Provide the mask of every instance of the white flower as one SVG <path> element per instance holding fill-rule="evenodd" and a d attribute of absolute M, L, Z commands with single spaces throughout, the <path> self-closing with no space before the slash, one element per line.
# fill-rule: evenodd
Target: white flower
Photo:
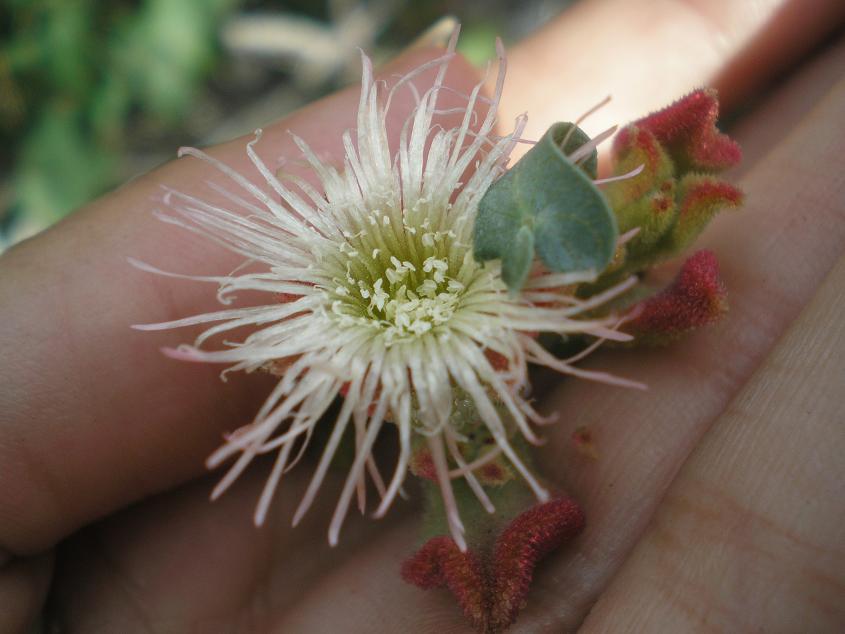
<path fill-rule="evenodd" d="M 248 289 L 268 292 L 267 306 L 231 309 L 137 328 L 151 330 L 217 322 L 190 344 L 169 352 L 177 359 L 234 364 L 226 371 L 271 368 L 281 379 L 251 423 L 234 433 L 208 460 L 209 467 L 237 458 L 212 495 L 219 496 L 257 455 L 275 451 L 279 455 L 256 509 L 255 521 L 260 525 L 282 474 L 295 462 L 333 401 L 344 393 L 343 403 L 332 430 L 315 473 L 292 520 L 295 525 L 311 505 L 346 429 L 352 425 L 357 452 L 329 527 L 329 543 L 336 544 L 341 525 L 356 491 L 363 512 L 366 473 L 371 475 L 382 496 L 374 516 L 383 516 L 399 491 L 409 466 L 413 434 L 422 434 L 429 445 L 455 541 L 464 549 L 463 530 L 451 488 L 447 451 L 459 468 L 450 477 L 465 477 L 486 508 L 492 506 L 456 448 L 461 434 L 452 421 L 456 399 L 469 399 L 498 446 L 542 501 L 549 496 L 512 449 L 509 436 L 515 429 L 536 443 L 531 424 L 543 421 L 526 399 L 528 361 L 584 377 L 615 381 L 606 375 L 579 370 L 547 353 L 530 333 L 541 331 L 622 338 L 607 321 L 574 319 L 624 288 L 582 302 L 566 292 L 572 284 L 594 278 L 594 271 L 577 274 L 536 273 L 517 297 L 509 297 L 497 263 L 478 264 L 472 256 L 472 232 L 478 201 L 503 170 L 526 120 L 521 116 L 510 136 L 493 135 L 505 66 L 502 46 L 497 91 L 491 101 L 481 100 L 479 83 L 467 98 L 461 125 L 447 130 L 435 125 L 438 98 L 455 39 L 447 53 L 403 77 L 388 91 L 374 79 L 371 62 L 363 55 L 363 76 L 356 131 L 344 134 L 345 162 L 341 170 L 321 161 L 299 137 L 294 139 L 321 184 L 317 189 L 303 181 L 281 182 L 255 152 L 260 130 L 245 151 L 267 183 L 262 189 L 214 158 L 192 148 L 180 152 L 207 161 L 239 188 L 239 194 L 214 185 L 232 204 L 225 209 L 177 191 L 168 191 L 164 199 L 172 213 L 162 219 L 207 236 L 260 265 L 262 271 L 192 279 L 218 282 L 221 302 L 234 290 Z M 438 71 L 433 87 L 418 96 L 418 105 L 406 120 L 397 148 L 390 148 L 384 121 L 396 90 L 411 89 L 414 78 L 432 67 Z M 397 426 L 400 451 L 391 479 L 383 483 L 370 451 L 385 423 Z M 248 337 L 219 351 L 202 348 L 208 338 L 246 325 L 255 329 Z M 145 270 L 172 275 L 133 261 Z M 474 120 L 479 109 L 487 109 L 482 119 Z"/>

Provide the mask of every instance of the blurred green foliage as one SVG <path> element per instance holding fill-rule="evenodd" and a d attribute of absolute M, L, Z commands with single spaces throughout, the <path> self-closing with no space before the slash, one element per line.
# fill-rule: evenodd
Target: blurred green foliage
<path fill-rule="evenodd" d="M 12 174 L 12 205 L 40 224 L 48 224 L 113 185 L 121 170 L 129 121 L 139 116 L 152 118 L 165 127 L 177 124 L 195 98 L 197 88 L 212 67 L 217 50 L 216 33 L 220 23 L 237 4 L 237 0 L 156 0 L 104 2 L 93 0 L 7 0 L 0 9 L 0 136 L 4 151 L 1 166 Z"/>
<path fill-rule="evenodd" d="M 238 59 L 222 46 L 220 35 L 229 20 L 246 11 L 304 17 L 331 32 L 343 18 L 363 9 L 374 22 L 376 40 L 359 43 L 382 60 L 399 50 L 442 15 L 452 13 L 464 22 L 459 50 L 479 65 L 495 54 L 494 43 L 496 33 L 512 40 L 541 23 L 552 5 L 563 7 L 571 0 L 527 0 L 517 5 L 498 0 L 373 0 L 109 0 L 0 0 L 0 252 L 4 246 L 44 227 L 135 174 L 145 171 L 173 154 L 177 145 L 203 143 L 221 126 L 230 132 L 232 115 L 283 85 L 292 97 L 286 107 L 297 107 L 334 88 L 342 76 L 309 88 L 290 80 L 296 68 Z"/>

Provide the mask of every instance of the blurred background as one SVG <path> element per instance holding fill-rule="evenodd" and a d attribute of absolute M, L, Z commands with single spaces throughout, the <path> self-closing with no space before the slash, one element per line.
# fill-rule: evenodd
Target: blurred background
<path fill-rule="evenodd" d="M 398 53 L 444 14 L 454 15 L 464 24 L 459 49 L 479 66 L 493 55 L 496 34 L 513 43 L 541 26 L 575 0 L 528 0 L 518 3 L 495 0 L 374 0 L 278 1 L 240 0 L 0 0 L 0 250 L 42 229 L 120 183 L 174 157 L 179 145 L 207 145 L 245 134 L 345 84 L 359 80 L 359 46 L 380 62 Z"/>

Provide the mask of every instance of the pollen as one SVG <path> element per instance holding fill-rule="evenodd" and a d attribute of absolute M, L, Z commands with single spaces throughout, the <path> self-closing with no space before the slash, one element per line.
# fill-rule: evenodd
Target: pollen
<path fill-rule="evenodd" d="M 218 298 L 243 290 L 267 293 L 265 305 L 224 309 L 137 328 L 157 330 L 206 324 L 206 329 L 191 343 L 167 352 L 177 359 L 229 364 L 226 371 L 274 368 L 280 382 L 241 433 L 230 435 L 206 462 L 212 468 L 232 462 L 211 496 L 220 497 L 258 455 L 275 452 L 276 462 L 256 506 L 254 521 L 261 525 L 283 475 L 299 460 L 320 425 L 332 427 L 314 473 L 291 520 L 295 526 L 312 506 L 346 431 L 355 428 L 355 454 L 328 527 L 329 544 L 335 545 L 354 496 L 364 513 L 369 477 L 381 493 L 374 516 L 383 517 L 401 491 L 408 469 L 415 435 L 428 446 L 452 538 L 460 551 L 467 546 L 451 479 L 450 458 L 486 510 L 494 507 L 455 448 L 462 434 L 478 427 L 486 430 L 507 465 L 543 503 L 550 495 L 510 444 L 513 437 L 539 442 L 533 428 L 546 420 L 529 403 L 527 363 L 535 363 L 568 374 L 619 384 L 631 384 L 603 373 L 577 369 L 546 352 L 529 332 L 577 333 L 627 341 L 630 337 L 614 331 L 616 318 L 590 318 L 588 311 L 598 304 L 571 297 L 572 278 L 540 270 L 517 298 L 507 292 L 498 262 L 476 263 L 472 253 L 472 233 L 480 197 L 505 170 L 510 152 L 521 137 L 526 117 L 518 117 L 510 135 L 495 135 L 496 108 L 504 82 L 504 53 L 501 47 L 496 92 L 491 100 L 479 101 L 480 84 L 468 95 L 461 126 L 445 129 L 439 120 L 438 95 L 458 34 L 454 34 L 449 53 L 435 61 L 439 79 L 419 99 L 419 107 L 408 117 L 398 148 L 388 146 L 386 124 L 392 91 L 405 90 L 423 66 L 391 87 L 374 80 L 371 61 L 362 55 L 363 73 L 356 131 L 344 134 L 346 158 L 342 169 L 321 160 L 302 138 L 293 137 L 321 186 L 314 188 L 276 176 L 257 152 L 260 130 L 246 148 L 247 157 L 266 181 L 262 185 L 199 150 L 185 147 L 180 153 L 203 161 L 220 173 L 224 183 L 214 189 L 228 201 L 223 207 L 172 189 L 162 219 L 220 242 L 254 266 L 223 277 L 187 276 L 138 263 L 142 270 L 219 283 Z M 399 453 L 390 479 L 382 479 L 372 448 L 387 423 L 399 429 Z M 216 350 L 208 339 L 246 329 L 249 334 Z M 627 290 L 635 278 L 601 294 L 603 302 Z M 334 419 L 325 415 L 339 395 L 344 402 Z M 457 393 L 467 400 L 466 409 L 454 400 Z"/>
<path fill-rule="evenodd" d="M 387 348 L 402 341 L 410 341 L 430 334 L 443 332 L 464 303 L 468 289 L 479 277 L 490 276 L 470 256 L 469 249 L 456 241 L 454 232 L 428 232 L 431 212 L 427 209 L 417 225 L 408 219 L 409 214 L 403 210 L 396 210 L 391 215 L 381 212 L 388 221 L 370 224 L 367 229 L 355 232 L 346 229 L 341 234 L 347 239 L 336 251 L 341 255 L 328 254 L 322 260 L 328 264 L 326 275 L 332 282 L 323 295 L 329 312 L 337 318 L 339 328 L 364 328 L 380 333 Z M 367 263 L 360 256 L 361 252 L 371 254 Z M 331 270 L 341 268 L 344 272 L 342 276 Z M 395 232 L 393 227 L 401 227 L 401 231 Z"/>

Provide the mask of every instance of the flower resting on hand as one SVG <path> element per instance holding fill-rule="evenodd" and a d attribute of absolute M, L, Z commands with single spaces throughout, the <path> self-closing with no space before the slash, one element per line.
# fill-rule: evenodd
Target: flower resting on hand
<path fill-rule="evenodd" d="M 365 55 L 356 130 L 344 134 L 345 161 L 341 170 L 319 159 L 304 141 L 294 136 L 319 185 L 277 177 L 256 152 L 260 130 L 245 151 L 266 182 L 260 186 L 199 150 L 183 149 L 180 154 L 204 160 L 228 180 L 211 186 L 231 203 L 224 208 L 176 190 L 167 191 L 162 219 L 203 235 L 245 257 L 250 267 L 230 275 L 194 278 L 218 283 L 221 301 L 237 290 L 264 291 L 270 299 L 265 306 L 229 309 L 136 328 L 154 330 L 214 323 L 192 343 L 166 352 L 180 360 L 233 364 L 226 371 L 269 369 L 281 378 L 251 423 L 234 432 L 208 460 L 210 468 L 235 459 L 212 495 L 221 495 L 256 456 L 276 451 L 277 459 L 257 506 L 255 522 L 261 524 L 282 475 L 303 452 L 318 423 L 332 427 L 313 477 L 292 519 L 295 525 L 312 504 L 347 428 L 354 431 L 355 455 L 329 527 L 329 543 L 334 544 L 355 495 L 363 512 L 368 475 L 381 493 L 374 515 L 382 516 L 396 498 L 408 470 L 416 434 L 428 446 L 452 536 L 459 548 L 465 550 L 464 530 L 452 490 L 451 477 L 463 477 L 484 505 L 490 503 L 470 468 L 451 475 L 449 462 L 466 467 L 457 445 L 469 427 L 482 425 L 499 451 L 542 502 L 550 497 L 514 449 L 512 439 L 517 434 L 536 443 L 532 425 L 544 421 L 527 400 L 529 362 L 579 376 L 630 385 L 635 383 L 578 369 L 548 353 L 536 340 L 537 331 L 625 339 L 629 337 L 614 330 L 617 318 L 588 318 L 583 314 L 630 287 L 631 279 L 587 300 L 573 297 L 571 285 L 595 278 L 596 272 L 554 273 L 535 265 L 522 291 L 511 295 L 502 280 L 499 262 L 480 263 L 473 258 L 472 233 L 479 200 L 503 171 L 526 120 L 521 116 L 509 136 L 495 136 L 496 110 L 506 70 L 501 46 L 497 88 L 491 100 L 480 98 L 481 83 L 468 95 L 459 127 L 439 127 L 438 98 L 449 61 L 454 57 L 454 36 L 447 52 L 398 80 L 389 90 L 374 79 L 371 63 Z M 397 90 L 415 90 L 413 80 L 428 69 L 437 69 L 435 84 L 418 96 L 418 106 L 407 116 L 397 145 L 389 144 L 385 121 Z M 400 454 L 389 478 L 383 479 L 371 453 L 375 440 L 386 425 L 397 426 Z M 244 340 L 214 351 L 203 347 L 209 338 L 246 326 L 254 329 Z M 336 418 L 319 423 L 339 394 L 344 401 Z M 145 270 L 164 273 L 145 264 L 133 262 Z M 470 416 L 457 403 L 470 403 Z"/>

